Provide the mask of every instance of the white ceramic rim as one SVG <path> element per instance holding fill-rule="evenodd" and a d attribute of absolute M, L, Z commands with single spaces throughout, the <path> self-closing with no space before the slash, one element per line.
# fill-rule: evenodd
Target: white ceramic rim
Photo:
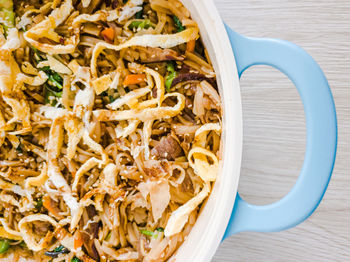
<path fill-rule="evenodd" d="M 217 78 L 220 94 L 223 101 L 223 123 L 222 146 L 223 146 L 220 172 L 211 194 L 206 204 L 202 210 L 194 227 L 184 243 L 170 261 L 196 261 L 209 262 L 214 255 L 222 239 L 229 221 L 237 192 L 241 164 L 242 150 L 242 111 L 239 78 L 233 52 L 224 25 L 214 4 L 213 0 L 181 0 L 191 13 L 192 18 L 197 22 L 204 42 L 209 54 L 217 74 Z"/>

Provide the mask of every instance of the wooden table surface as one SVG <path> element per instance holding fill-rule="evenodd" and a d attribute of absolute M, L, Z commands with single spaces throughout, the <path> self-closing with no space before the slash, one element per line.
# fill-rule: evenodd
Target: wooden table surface
<path fill-rule="evenodd" d="M 302 47 L 314 57 L 326 74 L 333 92 L 337 109 L 339 134 L 338 152 L 333 176 L 325 196 L 317 211 L 306 221 L 295 228 L 280 233 L 241 233 L 230 238 L 221 245 L 214 258 L 213 262 L 240 261 L 350 261 L 350 0 L 344 0 L 234 0 L 214 0 L 223 19 L 238 32 L 250 36 L 279 38 L 291 41 Z M 269 67 L 261 66 L 249 69 L 241 79 L 244 119 L 244 147 L 242 169 L 239 190 L 245 199 L 255 204 L 265 204 L 274 202 L 284 196 L 291 188 L 295 182 L 302 165 L 305 148 L 305 121 L 302 105 L 297 92 L 292 83 L 281 73 Z"/>

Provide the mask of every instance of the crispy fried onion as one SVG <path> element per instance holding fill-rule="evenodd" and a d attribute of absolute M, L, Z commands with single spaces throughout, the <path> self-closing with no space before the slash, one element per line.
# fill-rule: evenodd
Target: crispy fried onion
<path fill-rule="evenodd" d="M 196 174 L 202 178 L 202 180 L 207 181 L 215 181 L 216 179 L 219 163 L 218 165 L 218 160 L 215 154 L 208 150 L 200 147 L 195 147 L 190 150 L 189 155 L 188 153 L 189 164 L 194 170 Z M 213 163 L 209 163 L 209 161 L 211 162 Z"/>
<path fill-rule="evenodd" d="M 45 19 L 24 33 L 24 37 L 26 41 L 39 50 L 45 53 L 52 54 L 66 54 L 73 53 L 79 41 L 78 36 L 74 35 L 67 39 L 63 38 L 54 31 L 55 28 L 65 21 L 72 11 L 73 7 L 72 0 L 67 0 L 58 8 L 53 10 L 51 14 Z M 58 43 L 64 42 L 64 44 L 52 44 L 44 43 L 40 42 L 40 38 L 46 38 Z"/>
<path fill-rule="evenodd" d="M 196 175 L 197 175 L 205 182 L 204 187 L 200 193 L 190 200 L 185 204 L 174 211 L 168 221 L 165 231 L 165 236 L 171 236 L 180 232 L 188 220 L 189 214 L 206 198 L 210 191 L 210 182 L 215 181 L 218 171 L 218 167 L 219 165 L 217 156 L 209 150 L 205 149 L 207 140 L 207 136 L 210 131 L 221 132 L 221 125 L 218 123 L 210 123 L 204 125 L 197 130 L 195 134 L 195 142 L 193 147 L 188 154 L 189 164 L 193 169 Z"/>
<path fill-rule="evenodd" d="M 2 226 L 0 228 L 0 237 L 6 238 L 14 240 L 22 240 L 22 236 L 20 232 L 12 229 L 10 229 L 9 225 L 7 223 L 4 218 L 0 218 L 0 222 Z"/>
<path fill-rule="evenodd" d="M 195 139 L 193 147 L 188 154 L 189 164 L 194 170 L 197 175 L 201 177 L 203 181 L 215 181 L 217 176 L 218 168 L 218 159 L 216 155 L 210 151 L 206 149 L 206 145 L 208 141 L 207 136 L 210 131 L 214 131 L 218 133 L 221 131 L 221 125 L 218 123 L 209 123 L 204 125 L 197 130 L 195 134 Z"/>
<path fill-rule="evenodd" d="M 135 104 L 135 100 L 136 101 L 136 105 L 139 98 L 144 96 L 150 93 L 151 91 L 152 90 L 148 87 L 144 87 L 146 88 L 140 88 L 130 92 L 120 98 L 116 99 L 115 101 L 110 104 L 107 105 L 108 108 L 114 110 L 116 110 L 120 108 L 124 105 L 128 105 L 131 108 L 135 107 L 132 105 Z"/>
<path fill-rule="evenodd" d="M 182 230 L 184 226 L 188 220 L 190 214 L 208 195 L 210 191 L 210 185 L 207 181 L 207 183 L 205 183 L 203 188 L 201 192 L 185 204 L 180 207 L 173 212 L 172 213 L 168 221 L 164 232 L 165 236 L 169 237 L 182 231 Z"/>
<path fill-rule="evenodd" d="M 31 187 L 33 186 L 38 187 L 44 185 L 47 180 L 48 176 L 47 175 L 47 166 L 45 162 L 42 168 L 40 175 L 35 177 L 30 177 L 25 180 L 25 187 L 27 190 Z"/>
<path fill-rule="evenodd" d="M 169 204 L 170 200 L 170 188 L 168 182 L 164 179 L 156 181 L 151 181 L 143 182 L 138 185 L 138 188 L 141 193 L 143 197 L 147 202 L 147 200 L 148 195 L 149 195 L 152 208 L 152 213 L 154 221 L 156 222 L 162 217 L 163 213 Z"/>
<path fill-rule="evenodd" d="M 202 126 L 198 129 L 196 130 L 195 135 L 195 144 L 204 148 L 205 148 L 207 141 L 207 136 L 210 131 L 214 131 L 218 133 L 222 132 L 221 131 L 221 127 L 220 123 L 209 123 Z"/>
<path fill-rule="evenodd" d="M 56 118 L 52 124 L 50 132 L 48 151 L 48 177 L 55 187 L 63 193 L 63 198 L 67 205 L 71 211 L 72 219 L 70 228 L 73 229 L 76 227 L 82 213 L 82 208 L 75 197 L 72 192 L 76 191 L 80 179 L 84 174 L 97 165 L 101 168 L 102 166 L 108 164 L 108 156 L 107 154 L 100 144 L 96 143 L 89 135 L 88 131 L 78 124 L 74 124 L 75 118 L 68 116 L 66 117 Z M 68 131 L 67 133 L 70 137 L 67 141 L 71 141 L 68 150 L 70 156 L 74 156 L 77 144 L 78 144 L 81 138 L 85 144 L 96 153 L 100 154 L 103 160 L 99 160 L 93 157 L 91 158 L 80 167 L 75 175 L 72 190 L 61 173 L 58 163 L 58 159 L 63 140 L 63 130 L 65 125 Z M 69 128 L 70 122 L 73 121 L 73 125 Z M 69 130 L 73 128 L 78 128 L 75 130 Z"/>
<path fill-rule="evenodd" d="M 177 115 L 184 109 L 185 105 L 185 98 L 182 94 L 178 93 L 171 93 L 164 96 L 165 99 L 171 97 L 177 97 L 177 104 L 172 107 L 168 106 L 163 106 L 155 108 L 134 109 L 128 110 L 119 111 L 101 110 L 97 110 L 93 111 L 93 115 L 100 121 L 113 121 L 132 120 L 130 119 L 139 120 L 145 122 L 151 120 L 153 120 L 173 117 Z"/>
<path fill-rule="evenodd" d="M 18 31 L 16 28 L 11 28 L 10 30 L 9 28 L 8 35 L 6 41 L 0 48 L 0 50 L 3 50 L 12 51 L 20 47 L 20 41 Z"/>
<path fill-rule="evenodd" d="M 0 49 L 0 91 L 3 93 L 10 93 L 14 91 L 14 90 L 18 90 L 20 86 L 19 85 L 18 81 L 16 81 L 17 76 L 20 72 L 20 71 L 19 67 L 10 51 Z"/>
<path fill-rule="evenodd" d="M 130 120 L 129 122 L 128 120 L 128 125 L 125 127 L 117 127 L 116 130 L 116 134 L 117 138 L 124 138 L 130 135 L 136 131 L 138 124 L 139 126 L 140 121 L 138 120 Z"/>
<path fill-rule="evenodd" d="M 49 136 L 48 153 L 48 176 L 50 180 L 57 189 L 62 192 L 62 195 L 64 200 L 71 211 L 72 220 L 71 223 L 70 228 L 73 229 L 75 228 L 79 221 L 82 211 L 76 198 L 72 194 L 71 189 L 62 174 L 59 167 L 58 160 L 63 141 L 63 118 L 56 118 L 51 127 Z"/>
<path fill-rule="evenodd" d="M 5 127 L 1 128 L 7 129 L 10 124 L 15 123 L 17 122 L 22 123 L 22 129 L 18 131 L 11 132 L 11 134 L 15 135 L 20 134 L 27 132 L 31 130 L 30 117 L 30 109 L 27 100 L 16 97 L 16 98 L 5 95 L 3 95 L 3 98 L 6 103 L 10 106 L 12 110 L 14 115 L 12 119 L 11 119 L 6 123 Z"/>
<path fill-rule="evenodd" d="M 147 79 L 148 85 L 149 88 L 153 88 L 153 81 L 149 78 L 151 77 L 153 78 L 156 85 L 157 91 L 156 96 L 157 94 L 158 106 L 162 106 L 161 105 L 164 99 L 165 90 L 164 85 L 164 78 L 156 71 L 150 68 L 134 63 L 130 63 L 129 65 L 129 69 L 139 74 L 144 73 L 147 75 Z M 112 108 L 112 109 L 116 110 L 113 108 Z"/>
<path fill-rule="evenodd" d="M 41 214 L 35 214 L 33 215 L 29 215 L 21 219 L 18 224 L 19 229 L 24 241 L 29 249 L 35 251 L 39 251 L 47 247 L 50 243 L 51 242 L 54 235 L 50 230 L 46 233 L 45 237 L 43 238 L 38 242 L 37 241 L 34 233 L 31 229 L 31 228 L 30 224 L 36 221 L 40 221 L 49 223 L 50 224 L 55 228 L 59 225 L 58 224 L 54 219 L 47 215 Z"/>
<path fill-rule="evenodd" d="M 104 49 L 109 49 L 117 51 L 130 47 L 134 46 L 153 47 L 167 48 L 171 48 L 198 38 L 198 32 L 199 34 L 198 28 L 194 27 L 189 27 L 189 28 L 181 32 L 175 34 L 169 35 L 149 35 L 135 36 L 123 43 L 119 45 L 115 45 L 109 44 L 105 42 L 98 42 L 94 48 L 91 60 L 91 72 L 93 77 L 96 78 L 97 76 L 97 59 Z"/>
<path fill-rule="evenodd" d="M 89 127 L 90 123 L 91 112 L 94 104 L 95 94 L 94 90 L 91 84 L 91 79 L 90 72 L 89 68 L 85 67 L 79 67 L 77 72 L 76 74 L 76 78 L 72 83 L 72 85 L 76 84 L 78 81 L 86 87 L 83 90 L 79 89 L 75 97 L 73 111 L 79 118 L 82 118 L 84 123 L 87 128 Z"/>
<path fill-rule="evenodd" d="M 73 22 L 72 25 L 74 29 L 78 32 L 79 32 L 80 28 L 83 23 L 90 22 L 100 22 L 98 21 L 110 22 L 116 20 L 118 20 L 118 22 L 121 22 L 132 17 L 136 13 L 142 10 L 142 8 L 143 0 L 129 0 L 126 4 L 122 9 L 121 11 L 120 11 L 116 9 L 107 11 L 108 10 L 102 10 L 98 11 L 94 14 L 90 15 L 91 14 L 82 14 L 76 17 Z"/>

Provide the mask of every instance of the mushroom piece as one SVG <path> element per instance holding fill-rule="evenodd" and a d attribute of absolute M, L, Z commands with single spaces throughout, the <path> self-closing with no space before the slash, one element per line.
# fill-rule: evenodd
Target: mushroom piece
<path fill-rule="evenodd" d="M 164 137 L 162 137 L 158 144 L 151 150 L 151 154 L 156 157 L 159 158 L 170 160 L 174 160 L 178 157 L 182 155 L 183 155 L 183 151 L 178 141 L 170 134 L 168 136 Z"/>

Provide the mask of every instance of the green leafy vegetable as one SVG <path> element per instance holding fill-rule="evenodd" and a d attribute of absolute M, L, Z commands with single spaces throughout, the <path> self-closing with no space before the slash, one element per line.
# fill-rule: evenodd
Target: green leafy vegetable
<path fill-rule="evenodd" d="M 159 227 L 159 228 L 156 229 L 156 231 L 160 232 L 164 232 L 164 228 Z"/>
<path fill-rule="evenodd" d="M 54 249 L 55 252 L 60 252 L 64 249 L 66 248 L 62 245 L 59 246 Z"/>
<path fill-rule="evenodd" d="M 44 91 L 45 103 L 54 106 L 58 103 L 56 98 L 62 97 L 63 82 L 63 78 L 58 73 L 54 71 L 48 66 L 43 67 L 38 70 L 45 72 L 48 77 L 48 79 L 44 85 Z M 32 49 L 34 53 L 34 57 L 35 61 L 37 64 L 41 62 L 46 60 L 46 59 L 40 51 L 34 47 L 31 46 L 31 50 Z"/>
<path fill-rule="evenodd" d="M 71 252 L 67 249 L 67 248 L 62 245 L 61 245 L 57 247 L 52 251 L 49 251 L 45 252 L 45 255 L 53 258 L 57 258 L 59 255 L 60 254 L 67 254 Z"/>
<path fill-rule="evenodd" d="M 106 241 L 108 241 L 111 237 L 112 232 L 110 231 L 105 238 Z"/>
<path fill-rule="evenodd" d="M 15 25 L 15 14 L 13 11 L 13 2 L 10 0 L 0 0 L 0 23 L 2 26 L 4 30 L 5 35 L 6 37 L 9 28 L 13 28 Z"/>
<path fill-rule="evenodd" d="M 141 230 L 140 232 L 145 235 L 149 236 L 153 236 L 154 232 L 153 231 L 145 230 Z"/>
<path fill-rule="evenodd" d="M 128 28 L 131 30 L 140 28 L 141 29 L 149 29 L 150 27 L 154 27 L 152 28 L 156 27 L 151 23 L 149 19 L 144 19 L 146 20 L 138 21 L 134 21 L 129 24 Z"/>
<path fill-rule="evenodd" d="M 62 96 L 62 92 L 61 90 L 57 91 L 53 90 L 51 86 L 50 85 L 46 83 L 44 86 L 44 92 L 45 102 L 46 104 L 50 104 L 51 106 L 55 106 L 57 103 L 57 98 L 63 97 Z"/>
<path fill-rule="evenodd" d="M 17 153 L 23 153 L 23 151 L 21 143 L 21 136 L 17 135 L 15 136 L 18 138 L 19 142 L 17 147 L 16 148 Z"/>
<path fill-rule="evenodd" d="M 2 254 L 6 253 L 10 246 L 9 241 L 8 239 L 1 239 L 0 242 L 0 254 Z"/>
<path fill-rule="evenodd" d="M 41 54 L 39 50 L 32 46 L 30 46 L 34 53 L 34 58 L 36 63 L 38 63 L 45 60 Z"/>
<path fill-rule="evenodd" d="M 148 236 L 156 238 L 158 237 L 159 232 L 164 232 L 164 229 L 162 228 L 157 228 L 154 232 L 149 230 L 140 230 L 141 233 L 147 236 Z"/>
<path fill-rule="evenodd" d="M 42 197 L 38 198 L 38 199 L 35 206 L 36 209 L 40 209 L 43 205 Z"/>
<path fill-rule="evenodd" d="M 171 73 L 175 72 L 175 67 L 173 62 L 169 62 L 168 64 L 167 62 L 167 71 L 171 72 Z"/>
<path fill-rule="evenodd" d="M 40 70 L 44 71 L 48 77 L 48 81 L 47 81 L 50 86 L 54 86 L 58 88 L 59 89 L 63 89 L 63 78 L 56 72 L 52 70 L 51 70 L 49 66 L 46 66 L 40 69 Z"/>
<path fill-rule="evenodd" d="M 167 65 L 167 69 L 168 73 L 165 79 L 165 83 L 166 91 L 169 92 L 170 92 L 171 87 L 174 79 L 176 78 L 178 74 L 175 70 L 175 67 L 173 62 L 169 62 Z"/>
<path fill-rule="evenodd" d="M 168 74 L 168 75 L 165 80 L 165 85 L 167 93 L 168 91 L 169 93 L 172 85 L 172 83 L 177 76 L 178 73 L 176 72 L 175 72 Z"/>
<path fill-rule="evenodd" d="M 22 241 L 19 243 L 20 247 L 25 248 L 27 248 L 27 246 L 25 242 L 23 241 Z"/>
<path fill-rule="evenodd" d="M 178 32 L 184 31 L 185 29 L 185 28 L 182 24 L 182 23 L 177 16 L 174 15 L 173 18 L 175 24 L 175 28 L 176 27 Z"/>
<path fill-rule="evenodd" d="M 54 106 L 57 104 L 57 98 L 63 97 L 62 96 L 63 82 L 63 78 L 56 72 L 52 70 L 51 70 L 49 66 L 46 66 L 40 69 L 40 70 L 44 71 L 48 77 L 48 79 L 44 86 L 44 91 L 45 103 Z"/>
<path fill-rule="evenodd" d="M 142 19 L 143 17 L 143 7 L 142 10 L 141 10 L 135 14 L 135 18 L 138 19 Z"/>
<path fill-rule="evenodd" d="M 83 262 L 81 260 L 76 257 L 72 258 L 71 262 Z"/>

